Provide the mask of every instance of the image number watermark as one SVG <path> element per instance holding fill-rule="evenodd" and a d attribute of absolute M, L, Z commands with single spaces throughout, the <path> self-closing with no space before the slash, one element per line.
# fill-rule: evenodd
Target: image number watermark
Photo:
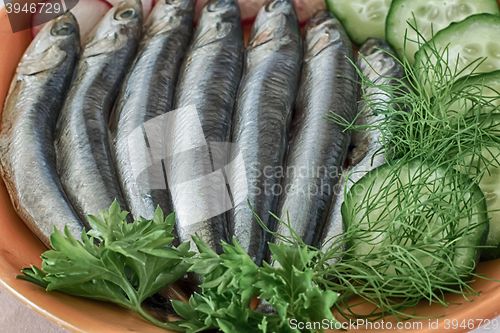
<path fill-rule="evenodd" d="M 290 319 L 288 323 L 291 329 L 306 330 L 342 330 L 371 332 L 382 331 L 392 331 L 397 332 L 427 330 L 446 331 L 454 331 L 458 329 L 462 329 L 470 331 L 480 328 L 486 331 L 496 332 L 500 327 L 498 319 L 455 319 L 439 318 L 423 320 L 395 321 L 382 320 L 376 321 L 371 321 L 367 319 L 360 318 L 344 321 L 339 321 L 327 319 L 313 322 L 305 322 L 294 319 Z"/>
<path fill-rule="evenodd" d="M 41 0 L 37 1 L 29 0 L 4 0 L 5 9 L 13 32 L 18 32 L 23 30 L 30 29 L 34 27 L 48 22 L 72 9 L 78 4 L 79 0 L 55 0 L 45 1 Z"/>

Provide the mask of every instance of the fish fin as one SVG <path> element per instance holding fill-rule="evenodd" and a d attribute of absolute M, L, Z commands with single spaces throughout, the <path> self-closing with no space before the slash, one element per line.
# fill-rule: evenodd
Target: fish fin
<path fill-rule="evenodd" d="M 309 54 L 308 58 L 312 58 L 318 55 L 323 51 L 329 47 L 339 42 L 341 37 L 339 33 L 337 31 L 333 36 L 329 33 L 322 34 L 312 45 L 309 49 L 307 53 Z"/>
<path fill-rule="evenodd" d="M 274 36 L 274 35 L 271 29 L 267 29 L 258 33 L 251 41 L 249 46 L 253 48 L 263 45 L 273 40 Z"/>
<path fill-rule="evenodd" d="M 223 39 L 229 35 L 233 29 L 233 24 L 225 22 L 218 22 L 215 29 L 208 29 L 200 33 L 196 38 L 195 44 L 200 48 L 217 42 Z"/>
<path fill-rule="evenodd" d="M 51 47 L 41 53 L 25 56 L 22 60 L 20 65 L 17 70 L 17 74 L 22 75 L 32 75 L 52 69 L 56 67 L 64 61 L 67 55 L 66 53 L 57 47 Z"/>

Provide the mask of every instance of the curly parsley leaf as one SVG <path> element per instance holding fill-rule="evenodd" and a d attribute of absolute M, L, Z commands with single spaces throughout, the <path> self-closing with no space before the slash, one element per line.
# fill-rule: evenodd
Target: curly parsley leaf
<path fill-rule="evenodd" d="M 183 320 L 177 324 L 189 333 L 200 332 L 209 329 L 217 329 L 223 332 L 263 332 L 298 332 L 287 325 L 291 318 L 305 322 L 320 321 L 324 319 L 334 320 L 331 310 L 338 297 L 336 293 L 321 289 L 314 281 L 313 263 L 319 252 L 306 246 L 282 244 L 269 246 L 274 260 L 274 265 L 265 264 L 261 267 L 257 266 L 237 242 L 230 244 L 223 243 L 223 253 L 218 255 L 199 239 L 194 239 L 200 253 L 191 259 L 192 264 L 189 270 L 203 277 L 200 292 L 193 294 L 188 303 L 173 301 L 174 309 Z M 273 310 L 269 313 L 252 308 L 252 300 L 257 298 Z"/>
<path fill-rule="evenodd" d="M 321 289 L 314 281 L 314 269 L 312 265 L 315 258 L 319 255 L 318 251 L 307 246 L 301 245 L 269 244 L 269 246 L 274 262 L 273 266 L 266 263 L 260 270 L 259 281 L 256 282 L 256 286 L 259 290 L 259 298 L 263 299 L 273 306 L 283 324 L 290 318 L 296 319 L 302 322 L 316 322 L 324 319 L 335 320 L 331 310 L 339 295 L 333 291 Z"/>
<path fill-rule="evenodd" d="M 127 213 L 121 210 L 115 201 L 108 211 L 103 212 L 97 216 L 89 216 L 89 222 L 92 229 L 87 232 L 82 232 L 81 241 L 77 241 L 66 229 L 63 233 L 56 229 L 51 236 L 52 249 L 42 254 L 42 269 L 34 267 L 23 269 L 20 278 L 39 285 L 50 291 L 56 290 L 69 294 L 114 303 L 136 312 L 156 324 L 165 328 L 176 329 L 177 326 L 167 323 L 161 323 L 141 308 L 144 300 L 156 293 L 161 289 L 179 279 L 186 273 L 189 266 L 185 259 L 193 255 L 189 250 L 189 243 L 184 243 L 175 248 L 172 244 L 175 219 L 173 214 L 165 217 L 161 210 L 157 209 L 153 220 L 139 220 L 132 223 L 126 223 Z"/>
<path fill-rule="evenodd" d="M 320 288 L 315 282 L 318 251 L 301 243 L 270 245 L 274 263 L 258 267 L 237 242 L 222 244 L 223 252 L 219 255 L 198 237 L 192 238 L 198 249 L 196 256 L 191 252 L 189 243 L 184 243 L 176 247 L 172 246 L 175 218 L 173 214 L 165 217 L 159 208 L 153 220 L 140 219 L 131 224 L 126 223 L 127 213 L 122 211 L 116 202 L 109 209 L 98 216 L 90 216 L 89 220 L 92 230 L 82 233 L 80 242 L 66 230 L 62 232 L 55 230 L 51 236 L 52 249 L 42 254 L 42 268 L 32 267 L 24 269 L 20 278 L 39 285 L 49 291 L 56 290 L 69 294 L 114 303 L 136 312 L 156 325 L 164 328 L 192 333 L 215 329 L 224 332 L 246 332 L 279 333 L 298 332 L 289 326 L 288 321 L 294 319 L 304 322 L 320 321 L 324 319 L 334 320 L 331 309 L 337 299 L 337 294 Z M 187 303 L 172 301 L 174 309 L 182 320 L 174 322 L 161 322 L 143 309 L 142 304 L 146 299 L 180 278 L 188 271 L 194 273 L 201 281 L 200 290 L 192 295 Z"/>

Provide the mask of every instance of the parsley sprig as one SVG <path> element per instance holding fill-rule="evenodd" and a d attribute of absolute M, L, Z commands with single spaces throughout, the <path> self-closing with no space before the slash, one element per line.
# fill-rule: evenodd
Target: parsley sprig
<path fill-rule="evenodd" d="M 176 247 L 172 246 L 175 218 L 173 213 L 166 217 L 158 208 L 152 221 L 141 219 L 130 224 L 126 222 L 127 212 L 122 211 L 116 201 L 109 209 L 96 216 L 89 216 L 88 220 L 92 229 L 87 232 L 82 232 L 81 241 L 76 240 L 66 229 L 63 233 L 55 229 L 51 237 L 52 249 L 42 254 L 42 270 L 34 266 L 22 270 L 23 275 L 18 277 L 37 284 L 49 291 L 58 291 L 77 296 L 114 303 L 138 313 L 146 319 L 159 326 L 169 329 L 178 329 L 177 325 L 161 322 L 143 309 L 142 304 L 146 299 L 181 278 L 190 266 L 185 259 L 194 255 L 189 250 L 189 243 L 184 243 Z"/>
<path fill-rule="evenodd" d="M 72 295 L 114 303 L 136 312 L 155 325 L 171 330 L 190 332 L 217 330 L 224 332 L 298 332 L 290 327 L 288 322 L 291 318 L 303 322 L 321 321 L 325 319 L 334 320 L 331 310 L 338 296 L 335 292 L 321 289 L 316 282 L 314 267 L 319 251 L 300 243 L 287 243 L 271 244 L 270 248 L 274 263 L 257 266 L 238 243 L 223 243 L 223 253 L 217 254 L 197 236 L 193 239 L 198 249 L 198 254 L 191 253 L 189 242 L 173 247 L 175 215 L 165 216 L 158 208 L 153 220 L 140 219 L 130 224 L 126 222 L 127 215 L 115 201 L 109 210 L 88 218 L 92 230 L 82 233 L 80 242 L 67 231 L 61 232 L 55 229 L 51 237 L 52 249 L 42 254 L 42 269 L 33 266 L 22 270 L 20 278 L 39 285 L 49 291 L 58 291 Z M 143 306 L 143 301 L 183 277 L 188 272 L 194 273 L 200 283 L 198 291 L 192 295 L 187 303 L 173 300 L 172 304 L 180 320 L 173 322 L 162 322 L 146 311 Z"/>
<path fill-rule="evenodd" d="M 210 329 L 218 329 L 224 332 L 298 332 L 289 326 L 288 320 L 293 319 L 302 322 L 318 322 L 325 319 L 334 320 L 331 310 L 338 296 L 335 292 L 321 289 L 315 282 L 313 267 L 314 258 L 319 255 L 318 251 L 304 245 L 283 243 L 270 245 L 270 250 L 275 263 L 271 265 L 266 263 L 261 267 L 257 266 L 237 242 L 231 244 L 223 243 L 223 254 L 218 255 L 199 239 L 195 238 L 199 253 L 191 259 L 192 265 L 189 270 L 204 278 L 201 288 L 201 292 L 193 294 L 188 303 L 173 301 L 174 310 L 184 319 L 178 325 L 188 332 L 199 332 Z M 252 308 L 252 302 L 256 297 L 268 311 Z"/>

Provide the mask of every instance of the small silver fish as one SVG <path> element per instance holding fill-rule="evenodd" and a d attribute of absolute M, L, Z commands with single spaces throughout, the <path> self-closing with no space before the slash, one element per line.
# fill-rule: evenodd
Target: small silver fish
<path fill-rule="evenodd" d="M 290 225 L 306 244 L 313 245 L 324 226 L 340 174 L 341 169 L 344 164 L 351 139 L 350 134 L 341 126 L 327 119 L 331 112 L 350 122 L 354 121 L 357 111 L 357 74 L 352 62 L 352 45 L 340 22 L 331 14 L 325 11 L 317 14 L 309 23 L 306 29 L 304 62 L 289 150 L 287 156 L 287 170 L 279 212 L 280 220 L 289 221 Z M 290 229 L 285 224 L 279 224 L 277 230 L 280 235 L 290 237 Z"/>
<path fill-rule="evenodd" d="M 69 86 L 78 57 L 80 41 L 78 25 L 73 15 L 69 12 L 48 23 L 34 39 L 19 63 L 3 111 L 0 138 L 1 172 L 15 209 L 31 230 L 48 246 L 50 245 L 50 236 L 54 228 L 61 230 L 66 226 L 74 237 L 79 237 L 82 230 L 82 222 L 67 199 L 56 171 L 55 153 L 53 144 L 56 122 Z"/>
<path fill-rule="evenodd" d="M 385 163 L 385 157 L 382 149 L 381 132 L 370 127 L 384 120 L 384 115 L 377 114 L 377 110 L 370 109 L 366 103 L 361 103 L 359 113 L 356 120 L 358 124 L 369 125 L 370 129 L 364 132 L 353 135 L 352 145 L 354 146 L 350 158 L 350 167 L 343 172 L 340 181 L 341 186 L 334 200 L 322 238 L 322 248 L 330 248 L 343 231 L 343 226 L 341 210 L 345 195 L 353 185 L 373 169 Z M 368 39 L 359 50 L 358 65 L 363 75 L 373 82 L 390 84 L 392 80 L 403 78 L 403 70 L 400 64 L 396 61 L 390 48 L 384 41 L 376 39 Z M 378 108 L 383 108 L 384 103 L 390 103 L 389 95 L 374 87 L 363 87 L 364 98 L 377 99 Z"/>
<path fill-rule="evenodd" d="M 131 214 L 136 218 L 152 219 L 158 204 L 166 213 L 172 210 L 167 186 L 161 161 L 162 150 L 156 148 L 161 136 L 155 136 L 155 131 L 145 131 L 148 121 L 162 123 L 159 117 L 172 109 L 175 88 L 180 67 L 191 38 L 194 12 L 194 0 L 174 0 L 172 1 L 161 1 L 156 4 L 145 25 L 145 32 L 138 53 L 119 95 L 113 115 L 112 126 L 115 159 L 122 190 Z M 148 165 L 148 161 L 155 165 Z"/>
<path fill-rule="evenodd" d="M 294 103 L 298 86 L 303 52 L 298 20 L 291 1 L 287 0 L 274 0 L 268 2 L 260 11 L 253 26 L 249 45 L 246 52 L 243 77 L 239 90 L 232 134 L 232 141 L 236 146 L 231 155 L 231 161 L 236 161 L 241 155 L 247 175 L 243 175 L 237 170 L 231 171 L 228 176 L 235 200 L 235 209 L 229 213 L 231 226 L 235 238 L 258 264 L 263 260 L 266 249 L 266 234 L 254 217 L 254 213 L 260 217 L 264 223 L 273 228 L 273 222 L 270 213 L 276 211 L 279 194 L 274 192 L 281 182 L 278 169 L 283 167 Z"/>
<path fill-rule="evenodd" d="M 176 153 L 166 161 L 166 171 L 172 199 L 177 216 L 177 231 L 181 241 L 189 241 L 193 235 L 197 234 L 214 249 L 220 251 L 220 240 L 227 240 L 227 225 L 224 206 L 229 201 L 225 182 L 221 167 L 225 164 L 224 147 L 229 138 L 232 117 L 238 85 L 240 81 L 243 57 L 243 35 L 240 20 L 240 11 L 236 0 L 211 0 L 204 8 L 185 60 L 181 69 L 175 97 L 174 112 L 180 112 L 175 121 L 177 137 L 173 140 L 183 142 L 181 137 L 187 136 L 191 139 L 198 137 L 201 143 L 189 150 Z M 184 108 L 192 108 L 196 111 L 191 118 Z"/>
<path fill-rule="evenodd" d="M 97 214 L 101 211 L 108 208 L 115 199 L 125 208 L 116 172 L 112 160 L 108 124 L 109 115 L 121 84 L 135 54 L 142 29 L 142 7 L 139 0 L 127 0 L 116 5 L 106 14 L 90 35 L 86 43 L 69 93 L 58 121 L 56 140 L 57 166 L 64 189 L 82 219 L 89 214 Z"/>

